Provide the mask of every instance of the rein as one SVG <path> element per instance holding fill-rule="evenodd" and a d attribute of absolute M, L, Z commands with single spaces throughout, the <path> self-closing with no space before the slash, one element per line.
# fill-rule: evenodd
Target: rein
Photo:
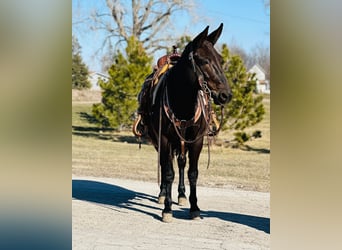
<path fill-rule="evenodd" d="M 210 129 L 210 125 L 211 117 L 217 127 L 216 131 L 210 130 L 208 131 L 208 135 L 215 136 L 218 134 L 223 124 L 224 108 L 223 104 L 222 106 L 221 104 L 221 116 L 219 124 L 217 121 L 215 112 L 212 110 L 211 105 L 212 98 L 211 93 L 211 91 L 208 86 L 206 81 L 204 79 L 203 74 L 201 70 L 197 65 L 195 62 L 193 55 L 193 51 L 192 50 L 189 54 L 189 60 L 191 61 L 194 72 L 198 78 L 198 82 L 200 86 L 202 91 L 206 94 L 207 98 L 208 100 L 209 98 L 208 107 L 209 119 L 205 120 L 209 129 Z M 206 109 L 204 108 L 206 107 L 202 106 L 202 110 Z M 200 72 L 200 74 L 197 73 Z"/>

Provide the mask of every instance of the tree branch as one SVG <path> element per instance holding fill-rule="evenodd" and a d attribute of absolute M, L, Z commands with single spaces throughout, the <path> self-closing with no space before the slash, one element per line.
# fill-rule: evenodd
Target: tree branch
<path fill-rule="evenodd" d="M 143 25 L 147 20 L 147 19 L 151 13 L 153 2 L 153 0 L 149 0 L 148 4 L 146 5 L 144 14 L 143 15 L 140 19 L 140 22 L 138 24 L 139 33 L 138 35 L 140 36 L 143 30 L 142 29 Z"/>
<path fill-rule="evenodd" d="M 118 31 L 121 36 L 125 38 L 126 41 L 128 41 L 129 37 L 126 32 L 124 28 L 123 20 L 123 16 L 124 12 L 122 7 L 118 1 L 114 0 L 114 3 L 111 3 L 110 0 L 107 0 L 107 5 L 108 7 L 111 11 L 112 16 L 114 20 L 114 21 L 118 27 Z"/>
<path fill-rule="evenodd" d="M 170 29 L 165 29 L 168 25 L 173 26 L 170 23 L 171 18 L 178 10 L 190 10 L 193 6 L 193 5 L 180 0 L 133 0 L 129 1 L 119 0 L 106 0 L 106 5 L 108 9 L 106 11 L 98 10 L 91 15 L 92 23 L 90 23 L 92 30 L 101 30 L 108 32 L 108 36 L 105 37 L 101 46 L 100 51 L 107 47 L 113 37 L 115 40 L 115 47 L 121 45 L 123 41 L 127 43 L 129 39 L 129 37 L 134 36 L 143 43 L 143 47 L 150 52 L 154 52 L 161 49 L 167 49 L 170 45 L 170 41 L 175 40 L 165 34 L 170 34 Z"/>
<path fill-rule="evenodd" d="M 138 27 L 139 29 L 138 25 L 139 21 L 138 20 L 138 14 L 140 7 L 140 1 L 136 2 L 136 0 L 132 0 L 132 19 L 133 23 L 132 30 L 132 36 L 138 37 Z"/>

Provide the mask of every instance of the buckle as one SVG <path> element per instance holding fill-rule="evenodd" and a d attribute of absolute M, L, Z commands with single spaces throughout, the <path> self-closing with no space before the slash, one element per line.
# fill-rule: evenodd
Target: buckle
<path fill-rule="evenodd" d="M 186 128 L 187 122 L 186 120 L 180 120 L 179 123 L 179 127 L 182 128 Z"/>

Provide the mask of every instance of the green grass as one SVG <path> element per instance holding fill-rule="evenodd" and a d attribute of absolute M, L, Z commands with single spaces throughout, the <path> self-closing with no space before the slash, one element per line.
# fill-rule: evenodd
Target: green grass
<path fill-rule="evenodd" d="M 139 145 L 131 132 L 127 131 L 121 133 L 110 130 L 104 131 L 99 129 L 95 124 L 90 122 L 88 118 L 91 113 L 92 104 L 73 103 L 72 110 L 72 173 L 81 176 L 114 177 L 157 182 L 157 154 L 152 145 L 143 144 L 140 150 Z M 270 188 L 270 102 L 269 97 L 265 97 L 264 103 L 266 110 L 265 119 L 250 130 L 258 129 L 262 131 L 262 137 L 247 143 L 248 148 L 244 150 L 225 147 L 223 142 L 221 146 L 212 146 L 210 149 L 210 166 L 207 170 L 208 151 L 207 146 L 204 146 L 199 163 L 199 177 L 198 184 L 204 186 L 230 186 L 248 190 L 253 190 L 269 192 Z M 228 140 L 228 133 L 224 131 L 218 135 L 217 142 Z M 174 166 L 176 173 L 175 183 L 178 183 L 178 169 L 175 162 Z"/>

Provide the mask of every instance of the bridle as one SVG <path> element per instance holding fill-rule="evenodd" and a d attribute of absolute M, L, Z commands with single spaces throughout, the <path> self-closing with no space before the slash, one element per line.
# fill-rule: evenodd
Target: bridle
<path fill-rule="evenodd" d="M 209 122 L 206 118 L 207 127 L 209 128 L 208 133 L 212 136 L 216 136 L 219 132 L 223 124 L 224 108 L 223 104 L 220 106 L 221 110 L 220 109 L 221 116 L 220 121 L 218 124 L 216 117 L 216 115 L 212 109 L 211 105 L 212 101 L 213 100 L 211 91 L 208 85 L 207 81 L 204 80 L 204 75 L 201 69 L 196 63 L 193 55 L 193 51 L 192 50 L 189 54 L 189 59 L 192 65 L 194 73 L 196 74 L 200 88 L 207 97 L 208 101 L 208 110 L 209 118 L 213 120 L 215 124 L 218 128 L 214 131 L 210 129 L 210 119 Z M 205 107 L 203 105 L 202 109 L 203 111 Z"/>

